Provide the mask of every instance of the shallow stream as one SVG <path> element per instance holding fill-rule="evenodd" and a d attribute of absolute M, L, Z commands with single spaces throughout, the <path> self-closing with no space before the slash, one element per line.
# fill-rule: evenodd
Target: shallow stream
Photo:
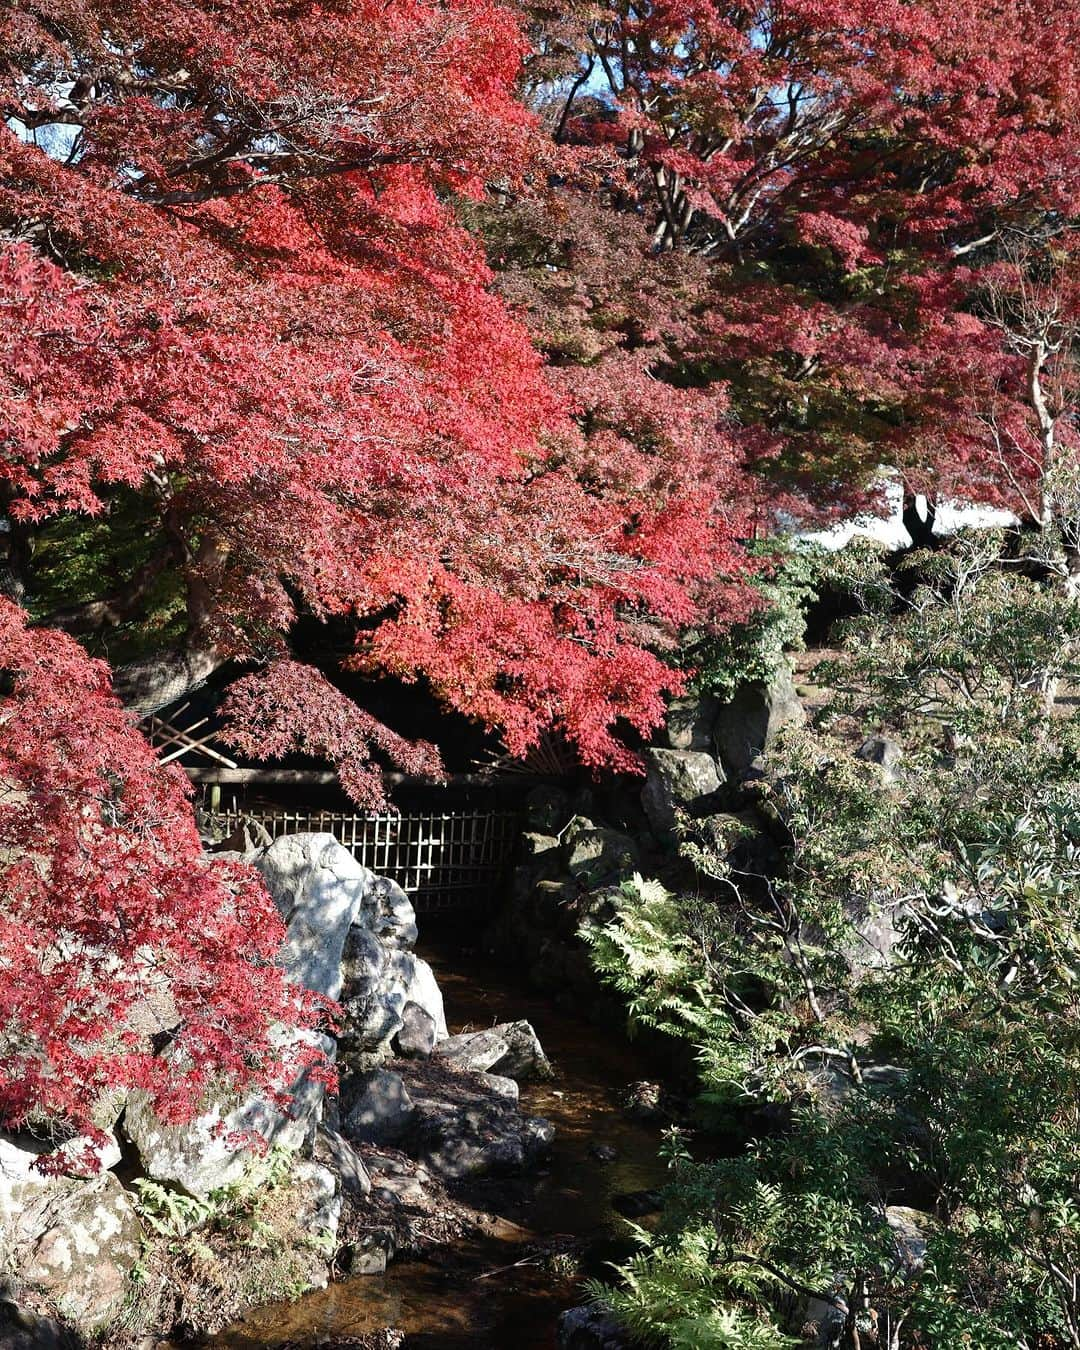
<path fill-rule="evenodd" d="M 546 1173 L 518 1180 L 473 1183 L 469 1201 L 507 1221 L 500 1235 L 437 1249 L 424 1259 L 396 1261 L 384 1275 L 353 1277 L 288 1304 L 262 1308 L 212 1342 L 222 1350 L 243 1350 L 286 1343 L 309 1347 L 337 1337 L 358 1337 L 390 1326 L 406 1333 L 408 1350 L 553 1350 L 558 1313 L 581 1300 L 578 1270 L 601 1274 L 605 1261 L 628 1253 L 627 1227 L 612 1204 L 616 1196 L 655 1187 L 662 1182 L 658 1128 L 627 1119 L 617 1106 L 617 1090 L 648 1073 L 641 1060 L 622 1038 L 557 1007 L 550 999 L 522 990 L 512 972 L 462 953 L 450 938 L 429 935 L 417 950 L 432 964 L 443 991 L 450 1030 L 479 1030 L 499 1021 L 530 1019 L 557 1071 L 553 1082 L 521 1085 L 521 1110 L 551 1119 L 557 1131 L 553 1156 Z M 535 1254 L 535 1245 L 576 1252 L 577 1260 Z M 617 1153 L 611 1162 L 600 1162 L 589 1151 L 595 1145 L 607 1145 Z"/>

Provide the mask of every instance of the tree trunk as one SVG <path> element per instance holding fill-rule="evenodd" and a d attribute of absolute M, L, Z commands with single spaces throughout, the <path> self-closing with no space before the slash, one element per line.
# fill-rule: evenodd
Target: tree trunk
<path fill-rule="evenodd" d="M 116 627 L 139 615 L 158 578 L 172 560 L 167 552 L 162 552 L 145 563 L 112 594 L 50 612 L 47 623 L 74 633 L 91 633 L 103 629 Z"/>
<path fill-rule="evenodd" d="M 113 672 L 113 689 L 124 703 L 143 718 L 180 699 L 202 685 L 226 662 L 226 658 L 212 648 L 194 648 L 186 650 L 157 653 L 119 667 Z"/>
<path fill-rule="evenodd" d="M 115 691 L 125 704 L 144 717 L 182 698 L 205 683 L 229 658 L 209 636 L 215 607 L 214 582 L 228 559 L 228 546 L 215 532 L 209 528 L 203 536 L 186 576 L 188 628 L 186 641 L 182 649 L 153 654 L 120 667 L 114 672 L 113 685 Z M 186 550 L 186 543 L 180 535 L 182 545 Z"/>
<path fill-rule="evenodd" d="M 32 562 L 35 541 L 32 526 L 0 513 L 0 593 L 21 606 L 25 603 L 30 590 Z M 5 503 L 0 497 L 0 511 Z"/>
<path fill-rule="evenodd" d="M 1055 469 L 1056 439 L 1056 418 L 1048 403 L 1043 386 L 1043 373 L 1047 360 L 1047 352 L 1042 343 L 1033 346 L 1029 359 L 1027 376 L 1029 400 L 1037 420 L 1042 457 L 1043 498 L 1042 509 L 1044 527 L 1049 525 L 1052 515 L 1051 501 L 1053 493 L 1052 487 Z"/>
<path fill-rule="evenodd" d="M 912 547 L 929 549 L 936 548 L 939 541 L 934 532 L 934 525 L 936 517 L 936 505 L 933 500 L 924 496 L 905 492 L 902 510 L 902 523 L 912 540 Z"/>
<path fill-rule="evenodd" d="M 1080 520 L 1062 520 L 1060 524 L 1063 546 L 1065 573 L 1064 583 L 1067 594 L 1075 598 L 1080 597 Z"/>

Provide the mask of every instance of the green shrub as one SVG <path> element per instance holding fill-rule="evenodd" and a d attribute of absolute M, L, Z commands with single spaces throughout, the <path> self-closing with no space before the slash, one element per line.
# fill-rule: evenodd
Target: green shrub
<path fill-rule="evenodd" d="M 688 833 L 683 847 L 708 882 L 699 893 L 672 894 L 640 877 L 623 890 L 610 923 L 588 936 L 598 971 L 625 997 L 632 1016 L 696 1047 L 705 1105 L 732 1113 L 773 1102 L 785 1124 L 756 1137 L 737 1158 L 692 1160 L 682 1139 L 676 1145 L 664 1221 L 612 1290 L 595 1289 L 626 1325 L 658 1345 L 738 1348 L 827 1343 L 850 1350 L 1053 1349 L 1080 1345 L 1080 764 L 1080 725 L 1068 696 L 1080 672 L 1080 606 L 1000 560 L 994 542 L 975 538 L 914 560 L 886 591 L 878 579 L 827 673 L 837 695 L 809 727 L 787 731 L 772 756 L 762 805 L 786 840 L 780 866 L 768 877 L 737 871 L 700 830 Z M 856 753 L 869 732 L 899 738 L 904 758 L 889 774 Z M 925 1253 L 912 1257 L 896 1206 L 911 1208 Z"/>

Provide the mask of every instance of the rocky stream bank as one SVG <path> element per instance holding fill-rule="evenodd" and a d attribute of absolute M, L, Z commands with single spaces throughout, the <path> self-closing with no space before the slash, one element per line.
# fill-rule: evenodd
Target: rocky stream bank
<path fill-rule="evenodd" d="M 119 1348 L 185 1345 L 220 1336 L 220 1346 L 325 1344 L 328 1333 L 346 1344 L 427 1345 L 554 1346 L 557 1314 L 574 1301 L 574 1284 L 587 1252 L 612 1240 L 617 1191 L 641 1192 L 657 1182 L 657 1129 L 623 1119 L 614 1098 L 615 1081 L 634 1077 L 635 1061 L 541 999 L 523 1009 L 548 1024 L 559 1053 L 555 1068 L 504 976 L 463 971 L 460 950 L 436 973 L 416 951 L 417 927 L 412 905 L 393 881 L 371 874 L 329 835 L 289 836 L 244 856 L 261 870 L 288 928 L 282 959 L 294 980 L 341 1003 L 344 1020 L 322 1047 L 338 1067 L 341 1094 L 330 1098 L 316 1075 L 302 1074 L 286 1086 L 294 1100 L 288 1114 L 264 1100 L 211 1102 L 199 1118 L 181 1127 L 164 1123 L 138 1093 L 102 1104 L 98 1171 L 88 1171 L 79 1140 L 68 1145 L 71 1166 L 46 1176 L 33 1163 L 55 1140 L 0 1136 L 0 1225 L 6 1258 L 0 1320 L 0 1346 L 12 1350 L 100 1343 Z M 443 1005 L 447 989 L 455 1006 L 453 1035 Z"/>
<path fill-rule="evenodd" d="M 341 1004 L 341 1024 L 319 1045 L 338 1070 L 339 1094 L 329 1098 L 320 1077 L 307 1071 L 280 1085 L 293 1100 L 287 1112 L 267 1100 L 220 1098 L 182 1127 L 163 1122 L 138 1092 L 100 1102 L 96 1171 L 85 1167 L 85 1140 L 68 1142 L 64 1165 L 46 1176 L 34 1162 L 57 1141 L 0 1135 L 0 1341 L 3 1350 L 100 1344 L 122 1350 L 214 1342 L 222 1347 L 344 1345 L 609 1350 L 619 1338 L 580 1308 L 580 1278 L 629 1250 L 619 1213 L 638 1220 L 657 1208 L 659 1130 L 671 1112 L 657 1109 L 657 1089 L 618 1096 L 643 1070 L 621 1035 L 626 1013 L 600 991 L 580 931 L 605 920 L 618 887 L 640 868 L 659 876 L 684 867 L 673 848 L 672 823 L 684 811 L 723 848 L 771 850 L 770 824 L 755 802 L 756 759 L 780 725 L 803 715 L 789 680 L 722 707 L 707 699 L 672 709 L 666 745 L 648 750 L 646 783 L 607 812 L 587 791 L 542 790 L 530 799 L 522 855 L 509 895 L 488 931 L 453 935 L 436 967 L 418 953 L 414 907 L 395 881 L 369 872 L 329 834 L 293 835 L 235 855 L 259 868 L 288 929 L 280 960 L 295 982 Z M 311 1034 L 281 1028 L 283 1050 L 307 1045 Z M 495 955 L 502 967 L 470 965 L 482 948 Z"/>
<path fill-rule="evenodd" d="M 488 1028 L 514 1012 L 535 1026 L 551 1059 L 554 1075 L 521 1083 L 520 1111 L 548 1119 L 556 1129 L 551 1155 L 535 1169 L 466 1178 L 405 1196 L 397 1217 L 411 1228 L 410 1237 L 385 1272 L 360 1279 L 345 1278 L 293 1302 L 258 1309 L 213 1341 L 222 1350 L 254 1350 L 256 1346 L 391 1345 L 388 1328 L 403 1336 L 408 1350 L 553 1350 L 557 1344 L 597 1347 L 594 1341 L 559 1339 L 561 1314 L 581 1302 L 581 1276 L 607 1274 L 607 1262 L 629 1251 L 624 1215 L 646 1223 L 665 1173 L 657 1155 L 662 1120 L 642 1106 L 634 1075 L 641 1072 L 641 1055 L 627 1043 L 541 995 L 521 990 L 520 971 L 461 948 L 461 934 L 443 929 L 423 939 L 423 949 L 438 975 L 452 1031 Z"/>

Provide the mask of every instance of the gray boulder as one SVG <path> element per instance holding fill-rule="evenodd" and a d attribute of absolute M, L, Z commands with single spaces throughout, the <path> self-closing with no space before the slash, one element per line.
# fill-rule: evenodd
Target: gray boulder
<path fill-rule="evenodd" d="M 418 1065 L 408 1071 L 409 1088 L 416 1110 L 412 1133 L 415 1149 L 428 1168 L 446 1179 L 455 1180 L 485 1176 L 518 1174 L 540 1163 L 550 1152 L 555 1129 L 547 1120 L 521 1116 L 513 1097 L 505 1094 L 505 1081 L 484 1073 L 464 1072 L 432 1073 L 437 1057 L 424 1066 Z"/>
<path fill-rule="evenodd" d="M 724 812 L 713 814 L 697 820 L 694 824 L 693 838 L 699 845 L 714 855 L 735 871 L 759 876 L 772 873 L 778 864 L 779 856 L 776 842 L 767 829 L 764 818 L 754 809 L 734 813 Z"/>
<path fill-rule="evenodd" d="M 723 779 L 716 763 L 710 754 L 703 751 L 654 748 L 646 751 L 647 773 L 641 796 L 642 804 L 653 830 L 663 834 L 673 828 L 678 810 L 693 810 L 702 806 L 722 785 Z"/>
<path fill-rule="evenodd" d="M 844 1106 L 856 1090 L 856 1085 L 851 1073 L 842 1058 L 807 1055 L 802 1062 L 810 1077 L 806 1087 L 824 1111 L 830 1112 Z M 861 1061 L 859 1065 L 863 1090 L 883 1101 L 897 1102 L 901 1097 L 910 1072 L 904 1066 Z"/>
<path fill-rule="evenodd" d="M 566 1311 L 559 1316 L 557 1327 L 557 1343 L 560 1350 L 628 1350 L 629 1342 L 608 1313 L 596 1306 L 583 1306 Z"/>
<path fill-rule="evenodd" d="M 122 1121 L 123 1132 L 137 1151 L 143 1172 L 156 1181 L 173 1183 L 197 1198 L 241 1180 L 251 1161 L 253 1147 L 241 1138 L 258 1136 L 268 1144 L 298 1152 L 310 1144 L 322 1112 L 325 1088 L 309 1068 L 304 1068 L 279 1085 L 293 1097 L 287 1113 L 261 1096 L 252 1096 L 240 1102 L 225 1095 L 210 1100 L 199 1115 L 181 1125 L 162 1122 L 146 1093 L 138 1091 L 130 1093 Z M 278 1033 L 284 1054 L 313 1045 L 332 1060 L 335 1050 L 334 1041 L 318 1033 L 293 1029 Z"/>
<path fill-rule="evenodd" d="M 428 1198 L 424 1184 L 417 1175 L 398 1175 L 380 1178 L 374 1189 L 375 1197 L 394 1206 L 402 1206 L 410 1208 L 424 1208 Z"/>
<path fill-rule="evenodd" d="M 391 1070 L 377 1069 L 357 1076 L 348 1083 L 343 1102 L 343 1132 L 349 1141 L 362 1144 L 382 1144 L 395 1142 L 405 1135 L 413 1121 L 415 1107 L 401 1075 Z"/>
<path fill-rule="evenodd" d="M 887 1206 L 883 1214 L 896 1253 L 896 1273 L 904 1281 L 919 1275 L 924 1268 L 928 1242 L 927 1230 L 933 1227 L 933 1217 L 925 1212 L 902 1206 Z M 795 1302 L 789 1330 L 801 1332 L 800 1344 L 810 1344 L 820 1350 L 830 1350 L 839 1344 L 847 1321 L 846 1304 L 842 1297 L 832 1302 L 822 1298 L 809 1297 Z M 844 1280 L 836 1279 L 834 1286 L 838 1293 L 844 1288 Z"/>
<path fill-rule="evenodd" d="M 321 1124 L 316 1134 L 313 1153 L 313 1159 L 337 1176 L 342 1192 L 359 1197 L 365 1197 L 371 1190 L 371 1180 L 363 1160 L 351 1143 L 341 1133 Z"/>
<path fill-rule="evenodd" d="M 520 1094 L 518 1083 L 515 1079 L 490 1072 L 484 1071 L 483 1078 L 485 1086 L 498 1095 L 505 1098 L 509 1102 L 515 1105 L 519 1102 Z"/>
<path fill-rule="evenodd" d="M 883 780 L 887 783 L 895 783 L 900 777 L 898 766 L 903 757 L 903 749 L 897 741 L 881 735 L 874 735 L 865 739 L 856 752 L 856 757 L 861 760 L 878 766 Z"/>
<path fill-rule="evenodd" d="M 405 992 L 406 1004 L 412 1003 L 427 1012 L 435 1024 L 436 1039 L 441 1041 L 449 1035 L 445 1014 L 443 997 L 431 967 L 426 961 L 410 953 L 407 963 L 403 962 L 401 968 L 405 981 Z"/>
<path fill-rule="evenodd" d="M 720 706 L 714 726 L 714 743 L 724 769 L 731 778 L 742 778 L 757 757 L 768 749 L 782 727 L 803 723 L 806 713 L 797 696 L 790 670 L 783 668 L 775 673 L 770 682 L 743 685 L 731 701 Z"/>
<path fill-rule="evenodd" d="M 597 826 L 587 818 L 578 816 L 569 823 L 562 835 L 563 842 L 562 855 L 564 868 L 573 878 L 589 889 L 607 879 L 631 874 L 638 868 L 640 861 L 637 846 L 630 837 L 616 830 Z"/>
<path fill-rule="evenodd" d="M 343 954 L 341 1002 L 344 1012 L 341 1033 L 344 1057 L 377 1049 L 388 1042 L 399 1028 L 405 1000 L 402 995 L 399 1009 L 387 1008 L 385 993 L 394 984 L 390 969 L 392 952 L 374 933 L 360 925 L 355 925 L 349 932 Z"/>
<path fill-rule="evenodd" d="M 296 1205 L 295 1216 L 298 1227 L 325 1251 L 331 1254 L 335 1250 L 342 1205 L 337 1176 L 332 1170 L 314 1161 L 298 1161 L 293 1168 L 291 1182 Z"/>
<path fill-rule="evenodd" d="M 385 1273 L 388 1263 L 395 1255 L 396 1243 L 394 1234 L 391 1228 L 378 1228 L 367 1231 L 351 1253 L 347 1269 L 351 1275 L 363 1276 L 380 1275 Z M 405 1344 L 401 1341 L 387 1341 L 387 1346 Z"/>
<path fill-rule="evenodd" d="M 676 698 L 669 705 L 665 721 L 665 732 L 669 747 L 678 750 L 692 750 L 712 753 L 714 749 L 714 728 L 720 705 L 719 699 L 713 694 L 705 693 Z"/>
<path fill-rule="evenodd" d="M 903 936 L 907 903 L 904 899 L 886 895 L 869 897 L 853 895 L 844 900 L 844 914 L 850 925 L 850 933 L 844 945 L 844 955 L 852 972 L 857 975 L 887 966 Z M 808 933 L 813 937 L 817 937 L 817 929 L 811 928 Z"/>
<path fill-rule="evenodd" d="M 369 1067 L 389 1056 L 392 1042 L 403 1028 L 406 1008 L 411 1003 L 428 1015 L 434 1024 L 436 1041 L 444 1039 L 448 1034 L 442 997 L 430 965 L 410 951 L 388 945 L 368 929 L 356 925 L 350 934 L 345 952 L 343 989 L 341 999 L 345 1012 L 342 1035 L 350 1062 Z"/>
<path fill-rule="evenodd" d="M 363 925 L 389 946 L 401 948 L 410 948 L 415 944 L 418 934 L 415 911 L 412 903 L 399 885 L 387 877 L 372 876 L 364 897 Z"/>
<path fill-rule="evenodd" d="M 666 1115 L 664 1093 L 660 1084 L 643 1079 L 629 1084 L 623 1091 L 621 1104 L 623 1112 L 628 1118 L 648 1123 L 664 1120 Z"/>
<path fill-rule="evenodd" d="M 524 859 L 534 860 L 546 857 L 553 859 L 560 847 L 560 842 L 558 837 L 554 835 L 529 831 L 524 833 L 521 837 L 520 849 Z"/>
<path fill-rule="evenodd" d="M 24 1242 L 14 1256 L 20 1281 L 49 1297 L 62 1317 L 82 1330 L 91 1331 L 104 1326 L 120 1312 L 128 1292 L 130 1275 L 140 1256 L 142 1228 L 124 1188 L 110 1172 L 90 1180 L 62 1182 L 45 1200 L 44 1196 L 21 1216 Z"/>
<path fill-rule="evenodd" d="M 0 1134 L 0 1250 L 7 1251 L 26 1244 L 35 1234 L 34 1215 L 40 1205 L 48 1203 L 48 1197 L 62 1190 L 64 1183 L 60 1178 L 45 1175 L 35 1167 L 37 1160 L 49 1147 L 31 1137 Z"/>
<path fill-rule="evenodd" d="M 845 1307 L 817 1298 L 808 1298 L 799 1310 L 799 1315 L 792 1323 L 793 1329 L 796 1321 L 804 1337 L 813 1337 L 809 1342 L 818 1350 L 832 1350 L 839 1342 L 847 1322 Z"/>
<path fill-rule="evenodd" d="M 478 1072 L 484 1072 L 499 1064 L 510 1055 L 510 1044 L 494 1030 L 458 1034 L 443 1040 L 435 1049 L 435 1057 L 447 1061 L 456 1069 Z"/>
<path fill-rule="evenodd" d="M 490 1030 L 508 1046 L 506 1053 L 489 1066 L 489 1071 L 519 1081 L 552 1077 L 552 1070 L 536 1032 L 528 1021 L 498 1024 Z"/>
<path fill-rule="evenodd" d="M 19 1307 L 10 1298 L 10 1292 L 5 1282 L 0 1281 L 0 1346 L 5 1350 L 82 1350 L 83 1343 L 76 1333 L 65 1327 L 55 1320 L 41 1316 Z"/>
<path fill-rule="evenodd" d="M 402 1013 L 402 1025 L 394 1039 L 393 1047 L 398 1055 L 408 1058 L 428 1058 L 434 1049 L 437 1041 L 437 1029 L 435 1021 L 431 1014 L 414 1002 L 407 1002 Z"/>
<path fill-rule="evenodd" d="M 898 1259 L 905 1276 L 911 1277 L 919 1274 L 924 1269 L 928 1244 L 927 1231 L 933 1227 L 933 1217 L 925 1212 L 905 1206 L 889 1206 L 883 1211 L 895 1245 Z"/>

